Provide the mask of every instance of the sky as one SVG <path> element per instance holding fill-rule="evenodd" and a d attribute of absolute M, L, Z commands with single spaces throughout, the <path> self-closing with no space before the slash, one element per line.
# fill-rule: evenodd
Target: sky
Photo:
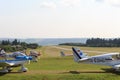
<path fill-rule="evenodd" d="M 0 0 L 0 38 L 93 38 L 91 37 L 98 38 L 119 38 L 120 36 L 120 0 Z"/>

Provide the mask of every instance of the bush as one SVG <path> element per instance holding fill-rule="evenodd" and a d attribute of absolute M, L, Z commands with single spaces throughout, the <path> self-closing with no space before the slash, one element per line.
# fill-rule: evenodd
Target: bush
<path fill-rule="evenodd" d="M 27 47 L 32 49 L 36 49 L 38 46 L 38 44 L 34 43 L 30 43 L 32 44 L 28 44 Z"/>

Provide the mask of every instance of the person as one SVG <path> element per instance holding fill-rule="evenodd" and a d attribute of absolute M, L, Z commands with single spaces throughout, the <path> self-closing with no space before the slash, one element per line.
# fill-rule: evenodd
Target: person
<path fill-rule="evenodd" d="M 32 56 L 32 60 L 33 62 L 37 62 L 39 57 L 41 54 L 37 52 L 32 50 L 32 52 L 31 50 L 29 56 Z"/>
<path fill-rule="evenodd" d="M 2 47 L 0 51 L 1 54 L 5 54 L 6 53 Z"/>
<path fill-rule="evenodd" d="M 25 49 L 22 51 L 19 52 L 26 54 L 25 55 L 27 56 L 28 55 Z"/>
<path fill-rule="evenodd" d="M 3 58 L 3 54 L 1 54 L 1 47 L 0 49 L 0 58 Z"/>
<path fill-rule="evenodd" d="M 6 61 L 7 59 L 7 55 L 3 48 L 0 49 L 0 53 L 2 56 L 2 58 L 3 56 Z"/>

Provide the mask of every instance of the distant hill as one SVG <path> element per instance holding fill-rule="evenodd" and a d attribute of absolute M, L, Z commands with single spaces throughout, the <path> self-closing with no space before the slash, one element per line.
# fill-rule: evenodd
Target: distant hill
<path fill-rule="evenodd" d="M 26 39 L 16 39 L 22 42 L 31 43 L 38 43 L 40 45 L 57 45 L 63 43 L 86 43 L 87 38 L 30 38 Z M 7 40 L 10 39 L 8 40 L 12 41 L 17 38 L 0 38 L 0 40 Z"/>

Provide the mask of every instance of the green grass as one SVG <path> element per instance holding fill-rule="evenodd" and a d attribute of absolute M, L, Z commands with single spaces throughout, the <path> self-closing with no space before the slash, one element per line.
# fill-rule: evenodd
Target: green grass
<path fill-rule="evenodd" d="M 31 64 L 25 64 L 25 65 L 29 70 L 28 72 L 24 73 L 17 73 L 17 70 L 21 67 L 14 68 L 14 70 L 10 73 L 4 74 L 0 74 L 0 79 L 5 80 L 119 80 L 120 78 L 120 73 L 116 73 L 111 71 L 110 67 L 106 66 L 99 65 L 87 64 L 79 64 L 74 62 L 72 56 L 68 57 L 61 57 L 59 56 L 60 50 L 58 49 L 53 48 L 49 46 L 44 47 L 40 48 L 42 55 L 38 62 L 31 62 Z M 85 47 L 81 47 L 81 49 L 95 50 L 106 51 L 111 51 L 111 48 L 93 48 Z M 119 49 L 117 48 L 112 48 L 112 51 L 119 51 Z M 72 47 L 64 46 L 63 47 L 71 48 Z M 66 51 L 69 53 L 71 53 L 71 51 Z M 37 49 L 38 51 L 40 50 L 38 49 Z"/>
<path fill-rule="evenodd" d="M 8 74 L 10 75 L 6 75 L 6 78 L 2 77 L 4 76 L 0 77 L 2 80 L 119 80 L 120 78 L 118 75 L 108 74 L 61 74 L 63 75 L 59 74 L 53 74 L 55 75 L 49 74 L 50 75 L 46 74 L 48 75 L 41 74 L 43 75 L 35 74 L 37 75 L 32 75 L 28 76 L 27 74 L 27 76 L 25 75 L 16 74 L 18 75 L 12 75 Z"/>

